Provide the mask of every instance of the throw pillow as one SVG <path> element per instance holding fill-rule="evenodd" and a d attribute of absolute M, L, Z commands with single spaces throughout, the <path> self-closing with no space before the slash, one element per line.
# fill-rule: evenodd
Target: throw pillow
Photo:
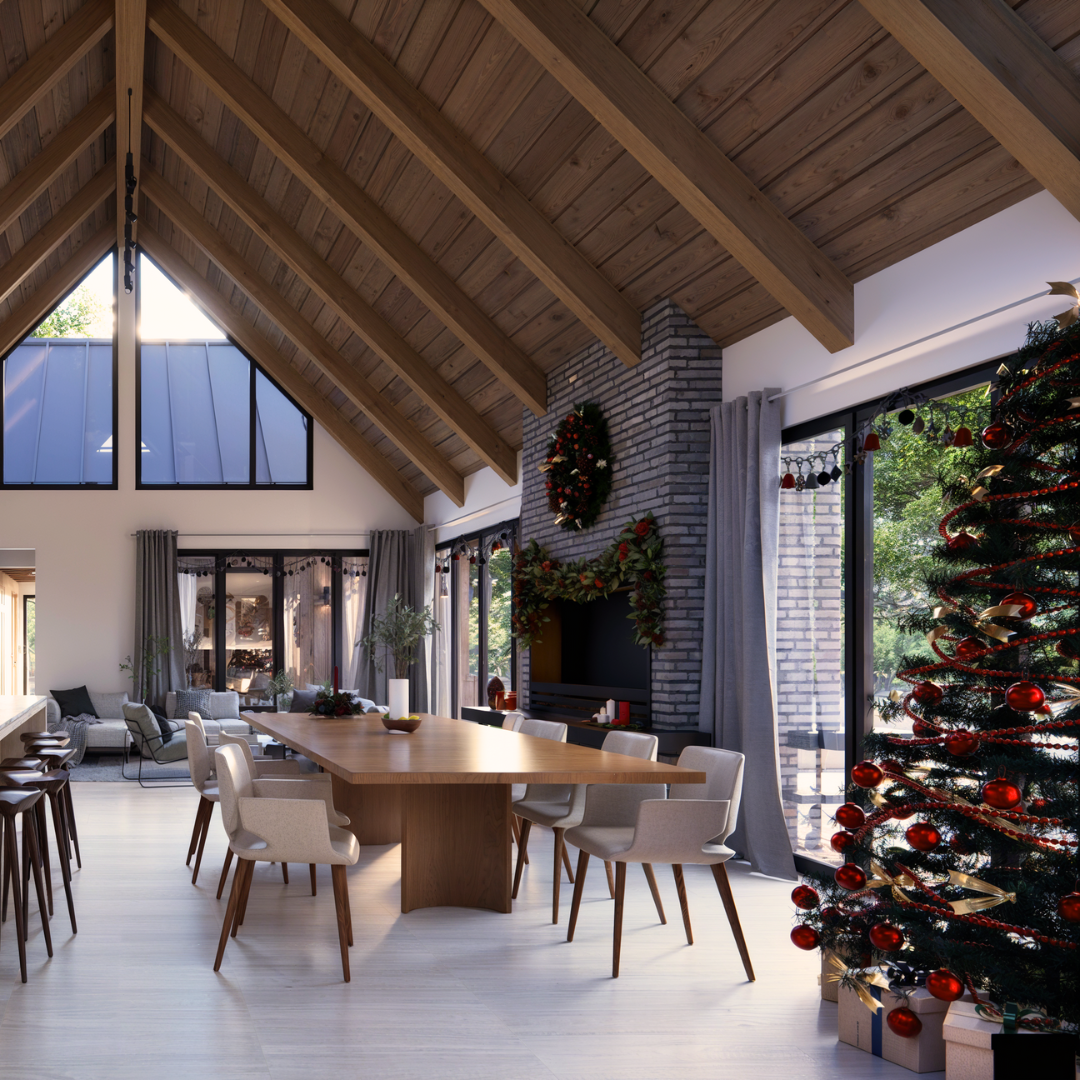
<path fill-rule="evenodd" d="M 162 745 L 161 737 L 156 718 L 148 705 L 125 703 L 122 707 L 125 720 L 134 722 L 142 739 L 136 739 L 140 744 L 139 748 L 144 757 L 150 757 L 152 750 Z"/>
<path fill-rule="evenodd" d="M 51 695 L 60 707 L 61 716 L 73 716 L 88 713 L 96 718 L 98 715 L 93 705 L 87 687 L 84 685 L 76 688 L 65 690 L 50 690 Z"/>
<path fill-rule="evenodd" d="M 204 689 L 199 690 L 177 690 L 175 694 L 176 700 L 174 711 L 175 717 L 186 720 L 188 713 L 193 711 L 198 712 L 204 721 L 212 719 L 211 712 L 211 691 Z"/>
<path fill-rule="evenodd" d="M 163 709 L 151 706 L 151 710 L 154 714 L 164 744 L 170 742 L 173 737 L 174 731 L 167 718 Z"/>
<path fill-rule="evenodd" d="M 381 707 L 376 704 L 372 699 L 368 699 L 353 691 L 352 698 L 354 702 L 362 706 L 363 713 L 378 713 L 384 711 Z"/>
<path fill-rule="evenodd" d="M 317 691 L 294 690 L 290 707 L 290 712 L 295 713 L 307 713 L 314 704 L 317 695 Z"/>

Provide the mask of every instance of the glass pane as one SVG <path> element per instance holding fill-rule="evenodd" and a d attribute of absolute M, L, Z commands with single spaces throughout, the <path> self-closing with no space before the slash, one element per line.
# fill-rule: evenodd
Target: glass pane
<path fill-rule="evenodd" d="M 179 483 L 219 484 L 223 481 L 222 462 L 218 442 L 218 422 L 215 412 L 205 344 L 186 344 L 166 343 L 165 348 L 177 478 Z"/>
<path fill-rule="evenodd" d="M 431 675 L 432 697 L 432 711 L 437 715 L 447 717 L 452 716 L 452 645 L 451 574 L 450 569 L 454 564 L 449 561 L 449 549 L 442 549 L 435 554 L 441 566 L 446 567 L 446 572 L 441 571 L 435 575 L 433 614 L 439 626 L 432 639 L 432 671 Z"/>
<path fill-rule="evenodd" d="M 184 652 L 184 668 L 188 686 L 195 688 L 213 688 L 215 668 L 214 658 L 215 580 L 214 574 L 215 560 L 213 556 L 198 557 L 186 556 L 180 560 L 178 579 Z"/>
<path fill-rule="evenodd" d="M 140 349 L 141 419 L 141 445 L 140 449 L 141 479 L 143 483 L 176 483 L 170 399 L 166 361 L 166 349 L 164 345 L 143 342 Z"/>
<path fill-rule="evenodd" d="M 333 678 L 331 588 L 331 565 L 317 556 L 301 558 L 286 557 L 284 584 L 284 667 L 298 689 L 313 688 Z"/>
<path fill-rule="evenodd" d="M 34 596 L 26 596 L 25 601 L 24 644 L 25 680 L 25 693 L 29 695 L 35 694 L 36 646 L 36 600 Z"/>
<path fill-rule="evenodd" d="M 239 691 L 242 706 L 269 705 L 272 699 L 267 685 L 273 673 L 272 557 L 253 556 L 244 560 L 253 565 L 226 570 L 225 588 L 226 688 Z"/>
<path fill-rule="evenodd" d="M 513 561 L 509 549 L 505 547 L 491 555 L 486 566 L 486 581 L 488 614 L 487 623 L 487 637 L 486 680 L 496 676 L 501 680 L 506 691 L 515 690 L 513 671 L 511 666 L 512 650 L 511 622 L 512 606 L 512 575 Z"/>
<path fill-rule="evenodd" d="M 82 480 L 107 485 L 112 482 L 113 470 L 112 426 L 113 420 L 113 348 L 111 343 L 91 343 L 89 347 L 89 372 L 86 391 L 83 459 L 84 463 Z"/>
<path fill-rule="evenodd" d="M 457 646 L 456 651 L 456 680 L 459 715 L 461 707 L 487 703 L 480 700 L 479 673 L 479 567 L 476 562 L 478 545 L 470 543 L 461 550 L 459 560 L 452 563 L 452 587 L 455 593 L 454 617 L 456 621 Z"/>
<path fill-rule="evenodd" d="M 38 434 L 44 388 L 46 347 L 45 342 L 29 342 L 17 347 L 4 362 L 4 477 L 5 483 L 24 484 L 33 482 L 38 442 Z"/>
<path fill-rule="evenodd" d="M 259 481 L 280 484 L 305 484 L 308 478 L 307 459 L 307 418 L 260 370 L 256 372 L 256 397 L 258 417 L 261 432 L 271 434 L 269 440 L 262 440 L 267 472 L 266 478 Z"/>
<path fill-rule="evenodd" d="M 83 475 L 82 461 L 86 382 L 88 371 L 88 348 L 85 343 L 71 344 L 49 343 L 47 349 L 44 391 L 39 433 L 35 483 L 80 483 Z"/>
<path fill-rule="evenodd" d="M 781 490 L 777 595 L 777 689 L 782 801 L 793 850 L 821 859 L 842 861 L 829 847 L 832 810 L 844 800 L 844 733 L 843 478 L 815 488 Z M 805 441 L 784 445 L 784 457 L 814 457 L 814 475 L 823 471 L 820 455 L 829 452 L 844 434 L 837 429 Z M 830 472 L 835 463 L 830 457 L 823 469 Z"/>
<path fill-rule="evenodd" d="M 364 636 L 361 623 L 368 585 L 366 557 L 347 557 L 342 559 L 342 655 L 341 688 L 346 689 L 357 689 L 360 651 L 360 638 Z"/>
<path fill-rule="evenodd" d="M 250 364 L 246 357 L 231 345 L 207 344 L 206 351 L 212 389 L 215 430 L 220 455 L 223 479 L 227 483 L 247 483 L 250 471 Z"/>

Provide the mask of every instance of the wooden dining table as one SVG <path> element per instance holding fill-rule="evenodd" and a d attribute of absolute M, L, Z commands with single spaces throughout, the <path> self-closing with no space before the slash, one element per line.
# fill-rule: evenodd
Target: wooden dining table
<path fill-rule="evenodd" d="M 310 759 L 332 774 L 335 807 L 351 819 L 351 828 L 361 845 L 401 844 L 401 911 L 437 906 L 463 906 L 506 912 L 511 911 L 511 784 L 704 784 L 703 772 L 530 736 L 507 730 L 424 713 L 418 730 L 410 734 L 387 732 L 377 713 L 341 718 L 318 718 L 305 714 L 244 712 L 243 720 Z"/>

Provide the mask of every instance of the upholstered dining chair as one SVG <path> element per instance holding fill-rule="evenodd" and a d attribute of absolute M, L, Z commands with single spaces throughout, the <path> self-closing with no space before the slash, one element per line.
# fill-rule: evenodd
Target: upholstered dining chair
<path fill-rule="evenodd" d="M 505 713 L 501 726 L 504 729 L 515 731 L 519 730 L 525 718 L 523 713 L 519 711 L 513 711 Z"/>
<path fill-rule="evenodd" d="M 517 899 L 532 823 L 553 829 L 555 837 L 552 913 L 552 924 L 558 924 L 562 862 L 569 859 L 564 842 L 565 831 L 582 823 L 584 815 L 588 785 L 527 785 L 523 797 L 512 804 L 512 810 L 523 822 L 511 898 Z M 652 735 L 633 732 L 611 731 L 605 735 L 601 750 L 655 762 L 657 758 L 658 737 Z M 666 922 L 652 868 L 647 862 L 643 866 L 662 922 Z M 575 882 L 571 873 L 570 882 Z"/>
<path fill-rule="evenodd" d="M 519 711 L 510 711 L 505 714 L 501 726 L 504 730 L 518 731 L 525 718 L 523 713 Z M 520 819 L 516 815 L 512 815 L 511 822 L 514 842 L 520 845 L 521 825 Z M 523 796 L 525 785 L 512 785 L 511 800 L 514 801 Z M 527 853 L 524 861 L 528 862 Z"/>
<path fill-rule="evenodd" d="M 348 949 L 353 940 L 346 867 L 357 863 L 360 851 L 355 835 L 328 822 L 328 815 L 332 810 L 327 786 L 280 777 L 253 779 L 240 747 L 226 744 L 215 751 L 221 796 L 222 816 L 229 842 L 238 860 L 213 969 L 219 971 L 230 933 L 234 937 L 244 920 L 255 861 L 327 864 L 331 865 L 344 981 L 350 982 Z"/>
<path fill-rule="evenodd" d="M 698 785 L 672 784 L 670 796 L 641 800 L 632 819 L 628 821 L 627 806 L 618 806 L 619 785 L 591 787 L 582 824 L 567 831 L 566 840 L 581 849 L 567 940 L 573 940 L 590 854 L 616 863 L 616 888 L 613 945 L 613 978 L 619 974 L 626 864 L 631 862 L 672 864 L 688 944 L 694 944 L 682 867 L 685 863 L 710 865 L 749 981 L 755 978 L 724 863 L 735 853 L 723 843 L 737 825 L 743 778 L 745 755 L 721 749 L 693 746 L 683 749 L 677 764 L 706 773 L 706 783 Z"/>
<path fill-rule="evenodd" d="M 561 722 L 522 717 L 521 722 L 513 729 L 521 734 L 565 743 L 567 739 L 567 725 Z M 519 846 L 520 853 L 528 824 L 514 814 L 511 818 L 515 839 Z M 511 785 L 511 803 L 518 802 L 525 797 L 527 785 Z M 564 861 L 567 874 L 571 883 L 575 880 L 568 856 L 564 853 Z M 528 865 L 529 858 L 526 850 L 523 862 Z"/>
<path fill-rule="evenodd" d="M 206 839 L 215 804 L 219 803 L 219 792 L 214 769 L 214 761 L 206 740 L 205 730 L 200 719 L 192 719 L 200 714 L 190 713 L 185 725 L 189 768 L 192 783 L 200 796 L 185 865 L 191 865 L 191 858 L 195 855 L 195 865 L 192 876 L 192 884 L 196 885 Z"/>

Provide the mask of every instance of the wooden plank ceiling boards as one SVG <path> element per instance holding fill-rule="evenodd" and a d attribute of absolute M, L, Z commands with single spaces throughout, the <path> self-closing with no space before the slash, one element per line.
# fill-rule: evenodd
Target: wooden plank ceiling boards
<path fill-rule="evenodd" d="M 9 0 L 0 12 L 0 340 L 16 342 L 22 324 L 121 232 L 128 87 L 132 89 L 131 147 L 141 174 L 139 242 L 411 513 L 419 517 L 423 495 L 438 488 L 461 501 L 465 475 L 484 465 L 513 480 L 523 409 L 544 413 L 547 373 L 598 337 L 630 366 L 640 361 L 640 312 L 663 298 L 675 301 L 723 347 L 792 313 L 828 348 L 842 348 L 852 335 L 851 284 L 1045 187 L 1080 217 L 1080 4 L 1049 0 L 607 0 L 220 0 L 94 0 L 60 9 L 53 0 Z"/>

